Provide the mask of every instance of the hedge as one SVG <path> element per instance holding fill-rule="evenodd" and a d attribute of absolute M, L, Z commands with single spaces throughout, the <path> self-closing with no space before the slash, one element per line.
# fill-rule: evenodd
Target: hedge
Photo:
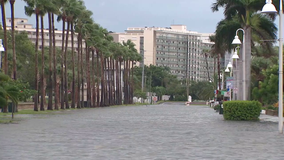
<path fill-rule="evenodd" d="M 261 110 L 261 103 L 257 101 L 227 101 L 223 103 L 223 115 L 225 120 L 258 120 Z"/>

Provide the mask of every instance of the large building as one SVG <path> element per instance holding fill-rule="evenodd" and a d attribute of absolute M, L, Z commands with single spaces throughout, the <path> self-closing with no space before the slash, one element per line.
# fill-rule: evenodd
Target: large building
<path fill-rule="evenodd" d="M 36 39 L 36 30 L 37 29 L 33 28 L 33 25 L 28 23 L 28 19 L 24 18 L 15 18 L 14 21 L 15 26 L 15 30 L 20 32 L 21 31 L 26 31 L 28 34 L 29 40 L 30 38 L 32 42 L 35 43 Z M 55 42 L 56 47 L 61 47 L 62 45 L 62 31 L 60 30 L 55 29 Z M 49 46 L 49 30 L 50 29 L 46 28 L 44 30 L 44 46 Z M 12 19 L 11 18 L 7 18 L 7 29 L 10 30 L 11 28 Z M 39 29 L 39 49 L 43 48 L 42 47 L 41 29 Z M 71 47 L 71 36 L 69 31 L 68 46 L 70 49 Z M 77 36 L 74 36 L 74 43 L 76 47 L 77 45 Z M 45 26 L 48 26 L 48 24 L 45 24 Z M 84 48 L 84 43 L 83 46 Z"/>
<path fill-rule="evenodd" d="M 214 64 L 214 60 L 209 55 L 204 53 L 206 48 L 210 48 L 212 44 L 209 40 L 209 36 L 213 34 L 203 34 L 187 30 L 186 26 L 182 25 L 172 25 L 169 27 L 164 28 L 158 27 L 139 27 L 129 28 L 123 33 L 112 33 L 114 41 L 122 43 L 124 41 L 130 40 L 135 43 L 137 49 L 144 58 L 144 65 L 148 65 L 165 66 L 171 68 L 171 73 L 175 75 L 180 79 L 186 79 L 187 77 L 191 80 L 196 81 L 209 81 L 209 77 L 213 77 Z"/>

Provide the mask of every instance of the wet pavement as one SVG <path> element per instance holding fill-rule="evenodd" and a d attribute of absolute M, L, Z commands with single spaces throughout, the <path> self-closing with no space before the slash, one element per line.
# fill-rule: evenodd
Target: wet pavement
<path fill-rule="evenodd" d="M 224 121 L 223 117 L 207 106 L 186 106 L 182 103 L 164 103 L 166 104 L 147 106 L 136 106 L 114 107 L 65 111 L 65 114 L 43 115 L 34 115 L 30 117 L 25 117 L 17 124 L 0 124 L 0 160 L 113 160 L 185 160 L 190 159 L 213 160 L 251 160 L 255 159 L 260 160 L 284 160 L 284 135 L 278 134 L 278 128 L 277 117 L 268 117 L 262 114 L 259 122 Z"/>

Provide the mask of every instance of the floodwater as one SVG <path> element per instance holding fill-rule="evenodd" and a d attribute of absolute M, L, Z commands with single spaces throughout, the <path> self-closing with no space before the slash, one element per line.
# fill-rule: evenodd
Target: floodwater
<path fill-rule="evenodd" d="M 0 124 L 0 160 L 185 160 L 190 159 L 213 160 L 251 160 L 255 159 L 260 160 L 284 160 L 284 136 L 278 133 L 278 124 L 273 122 L 258 122 L 224 121 L 223 117 L 207 106 L 186 106 L 182 103 L 166 103 L 160 105 L 112 107 L 66 111 L 62 114 L 46 115 L 33 115 L 29 117 L 25 117 L 17 124 Z"/>

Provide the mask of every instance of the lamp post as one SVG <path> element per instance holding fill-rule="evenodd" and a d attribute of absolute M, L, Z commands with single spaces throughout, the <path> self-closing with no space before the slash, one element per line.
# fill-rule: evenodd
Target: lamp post
<path fill-rule="evenodd" d="M 243 100 L 245 101 L 247 99 L 246 92 L 246 74 L 245 70 L 246 72 L 245 68 L 246 64 L 245 66 L 245 31 L 241 28 L 240 28 L 236 30 L 236 34 L 235 38 L 232 43 L 233 44 L 242 44 L 237 34 L 239 32 L 237 31 L 242 31 L 243 33 L 243 43 L 242 54 L 243 72 Z"/>
<path fill-rule="evenodd" d="M 230 77 L 234 76 L 235 78 L 235 75 L 233 75 L 233 66 L 231 62 L 230 60 L 226 68 L 225 72 L 230 72 Z M 239 57 L 236 51 L 235 51 L 231 58 L 231 59 L 233 63 L 234 59 L 239 59 Z M 232 85 L 229 89 L 230 95 L 230 100 L 232 100 L 231 92 L 232 88 L 231 89 Z M 234 98 L 236 97 L 234 96 L 233 96 Z"/>
<path fill-rule="evenodd" d="M 2 51 L 5 51 L 5 47 L 4 49 L 2 42 L 2 39 L 0 39 L 0 69 L 2 69 Z"/>
<path fill-rule="evenodd" d="M 229 62 L 226 68 L 225 72 L 230 72 L 230 77 L 232 77 L 232 74 L 233 66 L 231 62 Z M 231 102 L 232 97 L 231 99 L 232 95 L 231 97 L 231 87 L 229 88 L 230 98 L 229 96 Z M 230 70 L 230 68 L 231 68 L 231 69 Z M 227 80 L 226 81 L 227 83 Z"/>
<path fill-rule="evenodd" d="M 233 86 L 237 88 L 235 91 L 234 89 L 233 96 L 234 100 L 238 99 L 236 98 L 236 94 L 235 94 L 237 90 L 239 88 L 238 85 L 238 74 L 234 74 L 233 72 L 234 81 L 234 85 Z M 234 61 L 235 58 L 236 60 L 236 67 L 235 65 L 236 71 L 235 69 L 236 73 L 238 71 L 237 60 L 238 58 L 239 60 L 238 52 L 237 54 L 237 50 L 238 46 L 235 50 L 235 51 L 232 57 L 233 61 Z"/>
<path fill-rule="evenodd" d="M 278 101 L 279 111 L 278 113 L 279 119 L 278 125 L 279 129 L 279 133 L 283 134 L 283 42 L 282 33 L 282 29 L 283 7 L 282 9 L 283 4 L 282 0 L 280 0 L 279 15 L 279 90 L 278 88 L 279 94 L 279 103 Z M 266 4 L 264 5 L 262 9 L 262 13 L 277 13 L 277 11 L 275 7 L 272 3 L 272 0 L 266 0 Z"/>

